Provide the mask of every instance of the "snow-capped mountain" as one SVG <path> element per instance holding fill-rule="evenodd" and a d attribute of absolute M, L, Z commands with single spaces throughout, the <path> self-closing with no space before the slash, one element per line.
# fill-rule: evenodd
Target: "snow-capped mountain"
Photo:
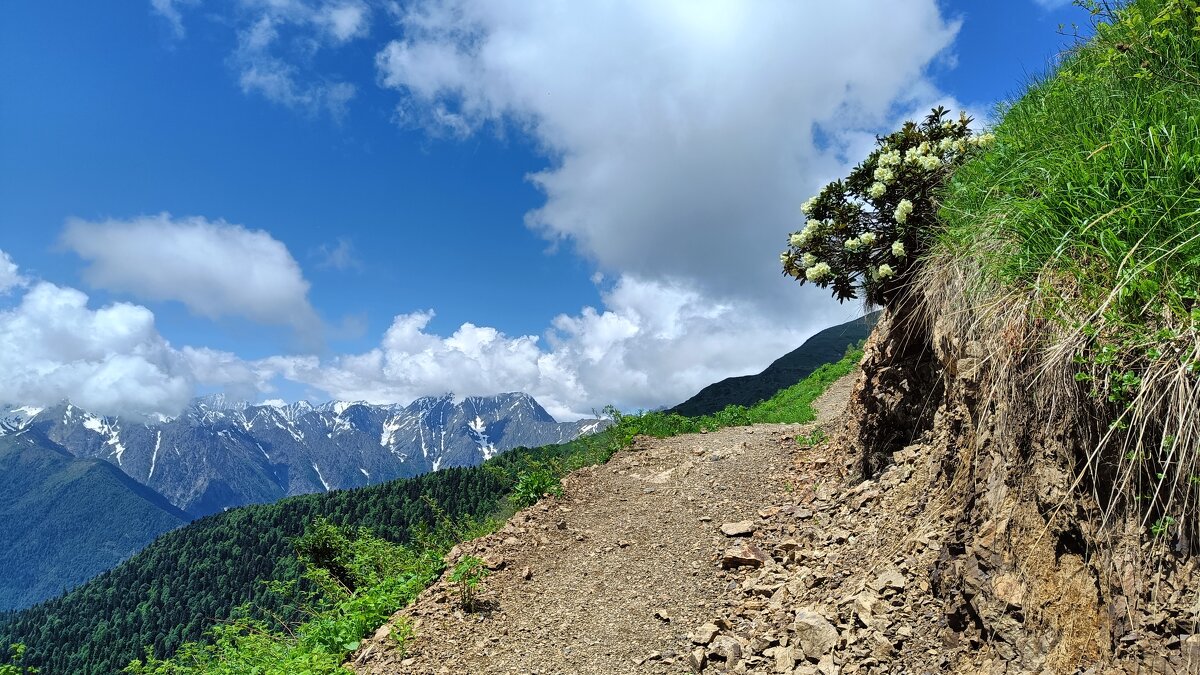
<path fill-rule="evenodd" d="M 521 392 L 494 396 L 457 399 L 451 395 L 421 398 L 406 406 L 337 401 L 315 406 L 303 401 L 285 405 L 249 405 L 217 395 L 196 399 L 178 418 L 146 421 L 96 415 L 67 403 L 44 409 L 28 407 L 0 407 L 0 436 L 34 428 L 78 457 L 104 459 L 168 499 L 172 504 L 197 517 L 243 504 L 270 501 L 290 495 L 362 486 L 450 467 L 476 465 L 505 450 L 567 441 L 602 428 L 604 420 L 558 423 L 530 396 Z"/>

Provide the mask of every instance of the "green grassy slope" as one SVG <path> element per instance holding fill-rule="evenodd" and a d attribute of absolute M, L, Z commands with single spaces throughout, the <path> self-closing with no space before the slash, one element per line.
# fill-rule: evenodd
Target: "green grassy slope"
<path fill-rule="evenodd" d="M 957 300 L 959 314 L 996 315 L 999 308 L 1020 308 L 1043 326 L 1040 345 L 1020 345 L 1043 358 L 1042 372 L 1065 372 L 1079 383 L 1081 396 L 1094 408 L 1097 429 L 1083 444 L 1095 447 L 1095 476 L 1110 505 L 1124 503 L 1157 524 L 1156 535 L 1179 533 L 1178 524 L 1200 533 L 1200 435 L 1194 408 L 1200 397 L 1200 3 L 1195 0 L 1132 0 L 1122 3 L 1091 3 L 1097 35 L 1068 54 L 1054 75 L 1036 83 L 1005 110 L 991 150 L 960 169 L 948 186 L 940 214 L 947 224 L 934 253 L 934 272 L 943 267 L 972 278 L 970 298 Z"/>

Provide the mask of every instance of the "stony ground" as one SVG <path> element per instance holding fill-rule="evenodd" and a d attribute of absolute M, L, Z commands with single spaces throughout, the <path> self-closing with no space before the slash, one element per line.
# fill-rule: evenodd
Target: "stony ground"
<path fill-rule="evenodd" d="M 876 481 L 849 481 L 851 451 L 797 442 L 823 428 L 833 434 L 853 383 L 847 379 L 834 386 L 818 403 L 820 418 L 815 425 L 762 425 L 666 439 L 642 439 L 603 466 L 582 470 L 564 480 L 564 494 L 517 514 L 502 531 L 460 547 L 451 556 L 478 554 L 494 569 L 483 583 L 480 612 L 463 612 L 454 588 L 445 578 L 399 615 L 416 630 L 401 652 L 384 627 L 348 663 L 358 673 L 578 674 L 723 672 L 811 674 L 985 672 L 1004 673 L 1013 656 L 992 645 L 964 642 L 931 588 L 942 536 L 953 519 L 929 488 L 933 469 L 921 446 L 909 446 Z"/>

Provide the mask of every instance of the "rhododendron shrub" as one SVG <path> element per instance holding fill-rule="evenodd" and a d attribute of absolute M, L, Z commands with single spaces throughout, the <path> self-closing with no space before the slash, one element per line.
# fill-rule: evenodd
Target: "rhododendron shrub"
<path fill-rule="evenodd" d="M 919 124 L 909 121 L 900 130 L 877 140 L 877 148 L 843 180 L 832 182 L 800 207 L 807 220 L 803 229 L 790 235 L 788 249 L 780 256 L 784 272 L 802 282 L 830 288 L 839 302 L 864 297 L 871 305 L 890 306 L 898 300 L 913 269 L 930 244 L 936 216 L 936 190 L 975 149 L 992 143 L 992 134 L 975 135 L 969 130 L 971 119 L 962 113 L 957 121 L 947 120 L 947 110 L 939 106 Z"/>

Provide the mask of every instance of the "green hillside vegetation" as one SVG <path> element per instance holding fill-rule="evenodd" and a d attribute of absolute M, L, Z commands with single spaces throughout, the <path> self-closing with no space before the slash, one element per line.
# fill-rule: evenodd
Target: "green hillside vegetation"
<path fill-rule="evenodd" d="M 190 518 L 155 492 L 143 486 L 110 463 L 101 460 L 78 458 L 34 431 L 0 438 L 0 570 L 4 570 L 0 591 L 0 609 L 23 608 L 74 587 L 135 553 L 156 537 L 187 522 Z"/>
<path fill-rule="evenodd" d="M 752 409 L 731 406 L 715 415 L 695 419 L 659 412 L 624 415 L 610 409 L 616 423 L 600 433 L 565 444 L 509 451 L 475 468 L 458 468 L 359 489 L 290 498 L 273 504 L 248 506 L 206 518 L 163 536 L 130 560 L 63 596 L 0 620 L 0 644 L 27 644 L 26 661 L 48 674 L 115 673 L 140 657 L 133 673 L 256 672 L 300 673 L 339 672 L 340 660 L 366 632 L 372 631 L 441 572 L 441 555 L 457 540 L 483 534 L 517 509 L 557 490 L 558 479 L 573 469 L 605 461 L 639 434 L 661 436 L 759 422 L 807 422 L 815 418 L 811 403 L 830 383 L 854 369 L 861 353 L 855 352 Z M 346 583 L 348 568 L 372 570 Z M 324 548 L 307 546 L 315 537 L 335 543 Z"/>
<path fill-rule="evenodd" d="M 1096 37 L 1067 56 L 1055 76 L 1036 83 L 1008 109 L 995 129 L 995 148 L 964 167 L 948 185 L 941 214 L 945 223 L 933 266 L 967 278 L 976 307 L 1015 307 L 1045 323 L 1044 343 L 1036 346 L 1046 376 L 1075 380 L 1098 414 L 1091 477 L 1100 500 L 1110 508 L 1139 508 L 1149 529 L 1163 541 L 1196 541 L 1196 506 L 1200 497 L 1200 431 L 1194 406 L 1200 399 L 1200 33 L 1200 3 L 1195 0 L 1133 0 L 1114 10 L 1100 2 L 1086 2 L 1096 19 Z M 946 283 L 937 277 L 924 280 L 926 284 Z"/>
<path fill-rule="evenodd" d="M 805 341 L 801 346 L 777 359 L 759 374 L 731 377 L 709 385 L 692 397 L 667 411 L 690 417 L 715 414 L 730 405 L 750 406 L 770 398 L 780 391 L 804 379 L 820 366 L 840 359 L 847 347 L 861 342 L 869 335 L 879 318 L 880 312 L 873 313 L 820 331 Z"/>

